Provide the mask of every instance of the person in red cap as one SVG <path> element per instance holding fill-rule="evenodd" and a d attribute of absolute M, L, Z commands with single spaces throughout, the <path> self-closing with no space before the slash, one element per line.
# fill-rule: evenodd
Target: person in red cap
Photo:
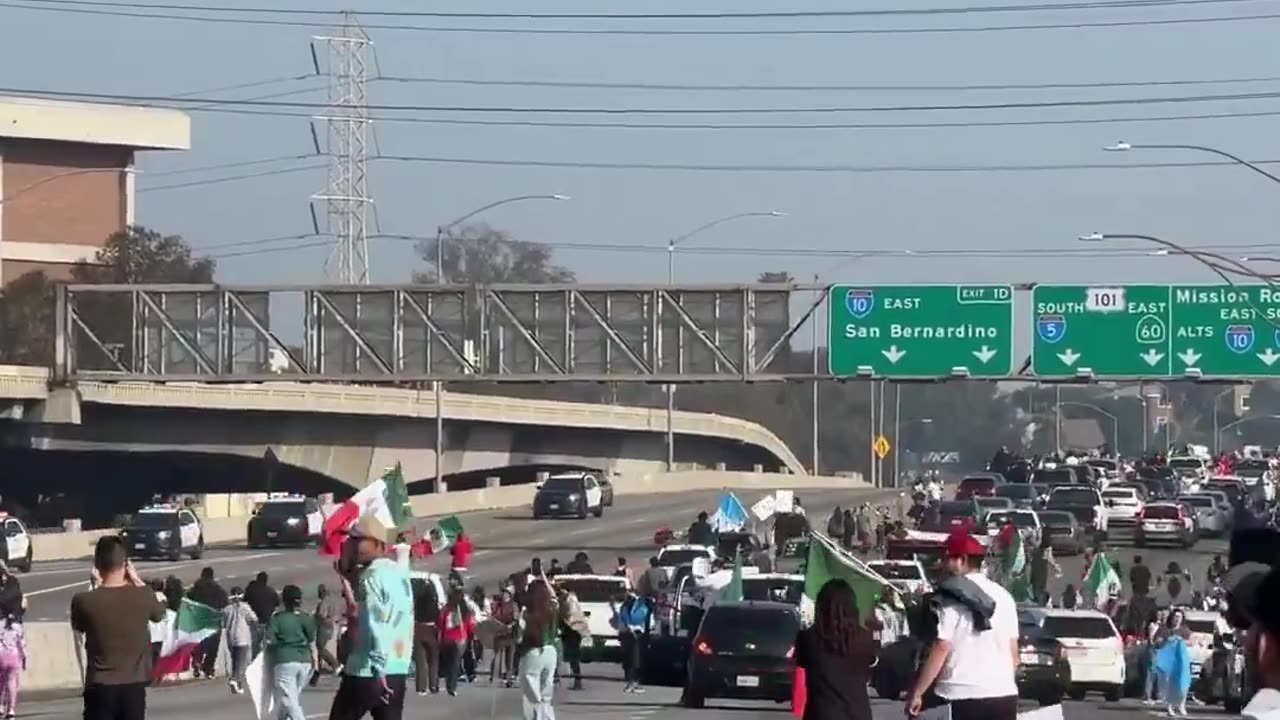
<path fill-rule="evenodd" d="M 952 720 L 1015 720 L 1017 713 L 1017 690 L 1015 675 L 1019 657 L 1016 604 L 1008 591 L 987 577 L 981 570 L 986 548 L 965 530 L 957 530 L 950 535 L 944 545 L 944 569 L 949 577 L 936 588 L 932 606 L 937 618 L 937 636 L 930 646 L 907 700 L 907 715 L 916 716 L 925 706 L 949 705 Z"/>

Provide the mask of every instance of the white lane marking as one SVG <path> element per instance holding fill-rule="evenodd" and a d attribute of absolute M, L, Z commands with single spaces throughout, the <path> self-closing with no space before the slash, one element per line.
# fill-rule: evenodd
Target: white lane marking
<path fill-rule="evenodd" d="M 228 556 L 155 565 L 137 564 L 139 571 L 145 573 L 149 571 L 179 569 L 198 565 L 202 566 L 210 564 L 253 560 L 281 555 L 280 551 L 271 553 L 262 553 L 240 556 Z M 20 573 L 19 578 L 73 574 L 85 572 L 85 569 L 92 560 L 87 558 L 79 567 L 71 567 L 64 569 L 35 571 L 28 573 Z"/>
<path fill-rule="evenodd" d="M 146 575 L 158 570 L 179 569 L 196 565 L 212 565 L 230 562 L 245 561 L 278 556 L 282 553 L 260 553 L 258 554 L 235 557 L 217 558 L 172 565 L 150 566 L 142 566 L 138 568 L 141 574 Z M 24 594 L 29 597 L 62 591 L 88 585 L 88 579 L 58 586 L 28 591 Z M 85 573 L 86 569 L 82 568 L 76 572 Z"/>

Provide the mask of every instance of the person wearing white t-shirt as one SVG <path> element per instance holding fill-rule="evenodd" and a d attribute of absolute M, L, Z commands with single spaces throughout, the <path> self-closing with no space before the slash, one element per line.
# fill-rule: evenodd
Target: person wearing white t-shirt
<path fill-rule="evenodd" d="M 1015 677 L 1019 658 L 1018 641 L 1018 622 L 1015 602 L 1008 592 L 980 572 L 986 549 L 965 531 L 956 531 L 945 543 L 945 569 L 954 578 L 941 584 L 941 603 L 938 609 L 937 637 L 930 647 L 907 701 L 907 714 L 913 717 L 921 712 L 931 686 L 937 702 L 948 704 L 952 720 L 1016 720 L 1018 694 Z M 973 596 L 967 605 L 946 592 L 949 583 L 963 594 Z"/>

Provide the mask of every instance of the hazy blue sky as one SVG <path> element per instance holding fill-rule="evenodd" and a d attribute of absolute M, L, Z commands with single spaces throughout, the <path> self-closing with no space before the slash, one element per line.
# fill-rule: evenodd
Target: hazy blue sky
<path fill-rule="evenodd" d="M 766 270 L 786 270 L 806 279 L 840 261 L 787 254 L 794 249 L 1079 249 L 1075 236 L 1089 231 L 1140 232 L 1198 245 L 1271 244 L 1280 187 L 1237 167 L 1013 172 L 693 172 L 450 165 L 384 160 L 370 163 L 371 186 L 384 232 L 421 234 L 481 204 L 516 193 L 565 193 L 574 200 L 502 208 L 484 219 L 524 240 L 652 246 L 718 215 L 746 211 L 781 209 L 789 218 L 740 221 L 704 235 L 691 247 L 775 248 L 778 257 L 681 254 L 680 280 L 738 282 Z M 754 85 L 930 85 L 1200 80 L 1280 76 L 1273 45 L 1280 20 L 1010 31 L 816 35 L 652 36 L 460 33 L 372 29 L 382 75 L 463 79 Z M 1280 158 L 1274 117 L 1034 126 L 807 130 L 660 130 L 457 126 L 383 122 L 376 127 L 381 154 L 465 159 L 733 165 L 951 166 L 1196 161 L 1210 158 L 1178 152 L 1102 153 L 1099 147 L 1116 141 L 1208 144 L 1259 160 Z M 280 100 L 322 102 L 324 79 L 308 79 L 224 93 L 208 89 L 310 72 L 309 37 L 320 29 L 185 21 L 54 11 L 89 7 L 6 0 L 0 4 L 0 86 L 117 94 L 241 98 L 315 88 Z M 308 197 L 325 186 L 324 169 L 149 192 L 147 188 L 258 171 L 313 166 L 320 157 L 216 172 L 164 175 L 168 171 L 311 152 L 309 122 L 303 118 L 193 111 L 193 149 L 187 153 L 148 153 L 141 162 L 139 221 L 181 235 L 216 257 L 272 245 L 216 249 L 217 245 L 310 231 Z M 377 104 L 665 108 L 802 107 L 967 104 L 1215 95 L 1280 91 L 1280 82 L 1157 87 L 966 91 L 699 91 L 501 87 L 374 81 L 368 90 Z M 904 17 L 693 21 L 466 20 L 365 17 L 368 24 L 497 28 L 767 29 L 930 28 L 1211 18 L 1266 13 L 1271 3 L 1242 1 L 1181 6 Z M 1032 281 L 1211 278 L 1186 258 L 1020 257 L 1002 260 L 915 257 L 847 265 L 830 280 L 907 282 L 973 280 Z M 412 112 L 411 117 L 695 123 L 895 123 L 1052 120 L 1280 111 L 1280 98 L 1229 101 L 1002 110 L 613 117 Z M 360 10 L 402 10 L 680 12 L 964 6 L 964 0 L 840 3 L 830 0 L 667 3 L 617 2 L 366 3 Z M 219 277 L 232 282 L 301 282 L 322 280 L 325 247 L 219 259 Z M 662 282 L 665 255 L 560 249 L 556 258 L 590 282 Z M 404 281 L 418 264 L 407 241 L 373 240 L 373 280 Z M 212 16 L 313 21 L 329 18 L 221 13 Z M 295 0 L 271 0 L 270 7 L 315 7 Z"/>

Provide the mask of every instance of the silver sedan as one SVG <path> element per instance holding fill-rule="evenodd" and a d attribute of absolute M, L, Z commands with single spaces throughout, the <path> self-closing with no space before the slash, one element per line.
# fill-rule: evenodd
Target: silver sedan
<path fill-rule="evenodd" d="M 1230 527 L 1230 520 L 1212 496 L 1192 493 L 1179 496 L 1177 501 L 1190 507 L 1195 513 L 1196 524 L 1200 535 L 1218 537 L 1226 534 Z"/>

